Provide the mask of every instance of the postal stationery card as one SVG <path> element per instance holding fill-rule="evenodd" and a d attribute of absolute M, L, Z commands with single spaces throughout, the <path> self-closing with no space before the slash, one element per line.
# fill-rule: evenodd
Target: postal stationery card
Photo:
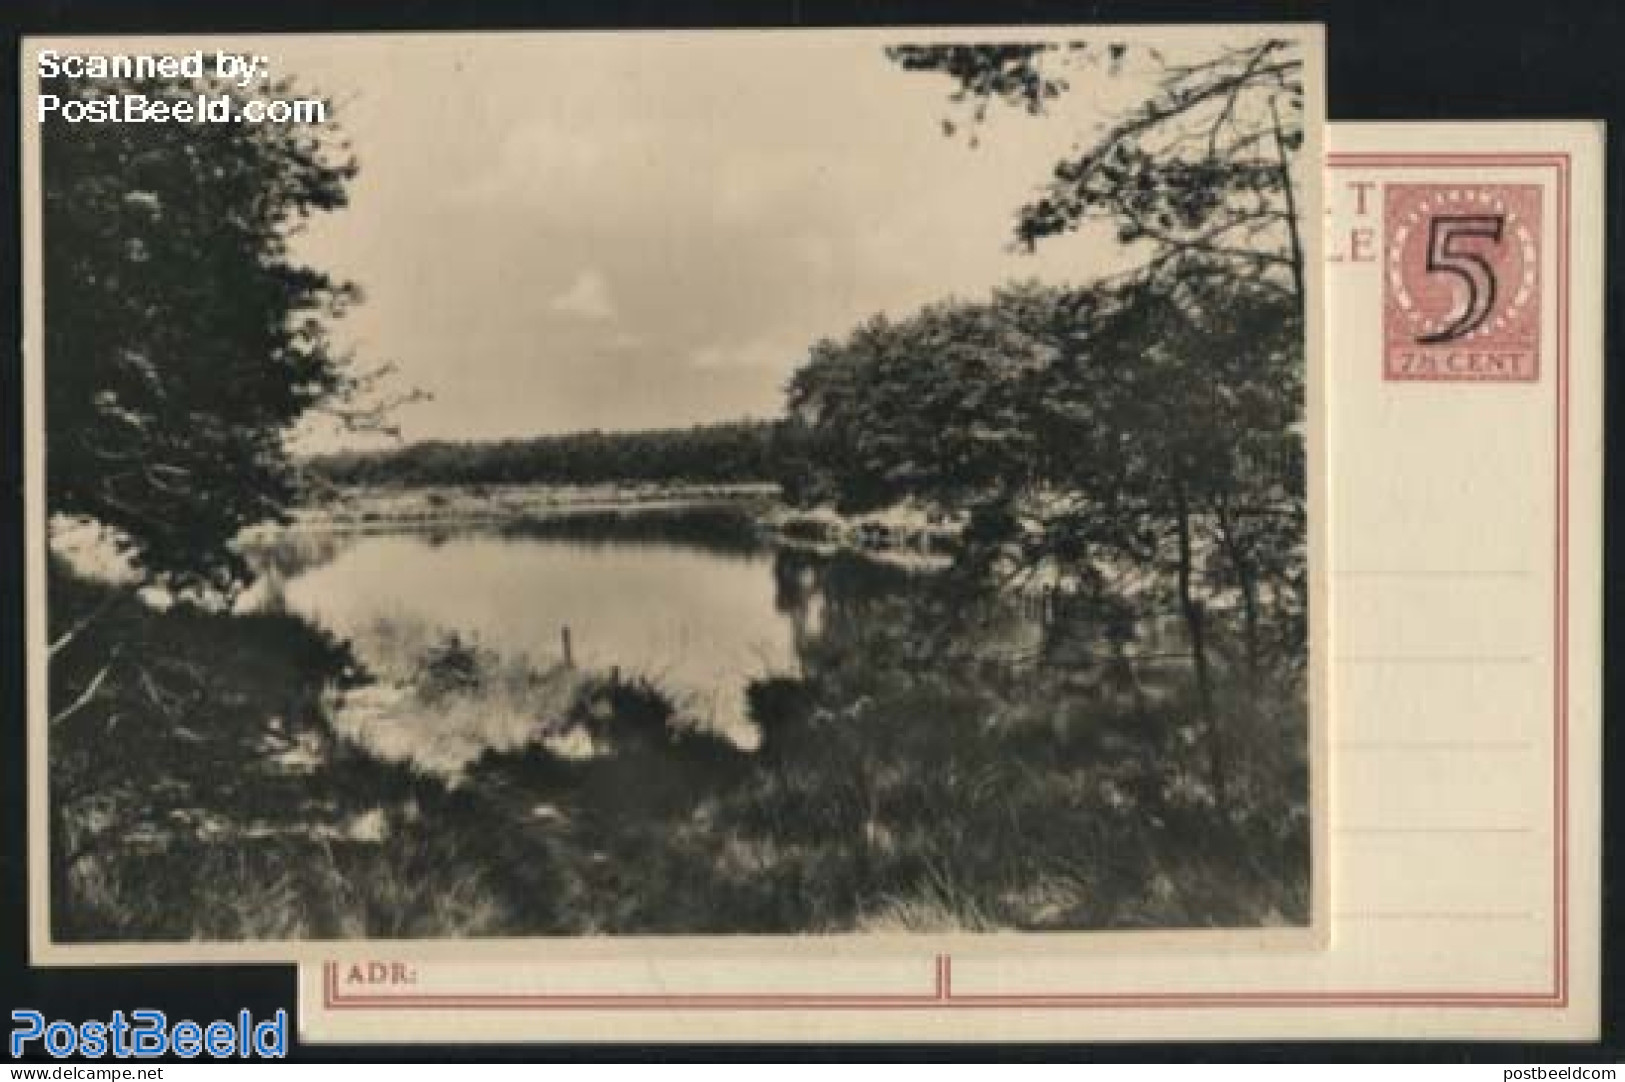
<path fill-rule="evenodd" d="M 1597 134 L 1586 127 L 1350 130 L 1328 158 L 1320 28 L 1257 25 L 106 38 L 28 41 L 23 89 L 31 952 L 37 964 L 301 961 L 310 1036 L 598 1039 L 1586 1035 L 1596 1024 L 1600 196 Z"/>
<path fill-rule="evenodd" d="M 835 1027 L 890 1013 L 946 1035 L 966 1030 L 948 1003 L 1093 993 L 1071 976 L 1140 949 L 1165 957 L 1321 950 L 1329 940 L 1323 343 L 1323 42 L 1317 26 L 1074 27 L 614 33 L 505 33 L 35 40 L 28 49 L 29 443 L 33 956 L 40 964 L 327 959 L 339 941 L 385 940 L 405 958 L 577 960 L 541 976 L 563 998 L 559 1035 L 702 1035 L 762 1025 Z"/>
<path fill-rule="evenodd" d="M 975 942 L 924 937 L 913 956 L 745 952 L 596 958 L 541 948 L 531 960 L 498 962 L 429 958 L 376 945 L 301 967 L 301 1020 L 306 1039 L 774 1039 L 1595 1038 L 1599 1023 L 1600 572 L 1602 131 L 1597 125 L 1334 125 L 1326 173 L 1331 680 L 1331 940 L 1323 951 L 1122 950 L 1081 955 L 1029 950 L 1019 934 Z"/>

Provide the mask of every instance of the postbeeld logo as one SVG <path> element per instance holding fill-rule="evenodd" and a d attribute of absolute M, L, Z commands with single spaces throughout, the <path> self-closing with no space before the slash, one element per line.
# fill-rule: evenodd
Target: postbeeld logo
<path fill-rule="evenodd" d="M 18 1008 L 10 1013 L 13 1024 L 9 1048 L 12 1060 L 19 1059 L 35 1044 L 53 1058 L 158 1058 L 170 1053 L 189 1060 L 202 1055 L 217 1059 L 238 1058 L 282 1059 L 287 1053 L 287 1011 L 280 1009 L 267 1021 L 255 1023 L 249 1011 L 240 1010 L 235 1021 L 221 1020 L 203 1023 L 182 1019 L 170 1026 L 164 1011 L 135 1008 L 127 1019 L 123 1011 L 114 1011 L 108 1021 L 93 1020 L 76 1023 L 59 1020 L 47 1021 L 40 1011 Z"/>

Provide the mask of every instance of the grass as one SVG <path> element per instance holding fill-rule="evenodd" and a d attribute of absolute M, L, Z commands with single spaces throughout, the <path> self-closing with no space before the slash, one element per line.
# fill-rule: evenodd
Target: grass
<path fill-rule="evenodd" d="M 364 656 L 395 660 L 363 672 L 353 652 L 292 615 L 228 615 L 181 607 L 164 612 L 57 571 L 50 606 L 58 635 L 96 613 L 53 660 L 51 740 L 54 925 L 59 940 L 142 940 L 1203 927 L 1302 923 L 1309 905 L 1304 700 L 1292 677 L 1255 696 L 1221 665 L 1219 705 L 1229 747 L 1226 799 L 1216 798 L 1189 688 L 1176 679 L 1154 696 L 1120 696 L 1067 670 L 1032 669 L 1015 679 L 970 662 L 971 645 L 942 639 L 943 614 L 896 594 L 835 605 L 804 653 L 805 674 L 756 680 L 745 696 L 763 744 L 750 752 L 685 720 L 676 697 L 647 677 L 540 667 L 433 629 L 380 625 Z M 386 755 L 388 726 L 462 733 L 428 753 Z"/>
<path fill-rule="evenodd" d="M 467 854 L 422 831 L 389 836 L 381 842 L 311 841 L 289 838 L 223 842 L 177 841 L 150 854 L 112 854 L 77 867 L 70 878 L 71 922 L 57 934 L 67 940 L 271 940 L 325 938 L 410 938 L 499 934 L 513 924 L 488 876 L 467 859 Z"/>
<path fill-rule="evenodd" d="M 386 760 L 409 760 L 432 772 L 451 776 L 486 749 L 515 747 L 532 739 L 562 736 L 568 715 L 581 694 L 582 672 L 558 663 L 537 664 L 524 654 L 500 655 L 482 646 L 476 639 L 395 616 L 381 617 L 354 639 L 358 655 L 367 658 L 373 682 L 329 698 L 326 712 L 335 731 Z"/>

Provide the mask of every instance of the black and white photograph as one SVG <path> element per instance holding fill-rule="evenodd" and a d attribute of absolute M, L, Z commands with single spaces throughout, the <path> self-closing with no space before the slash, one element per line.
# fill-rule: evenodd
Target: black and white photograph
<path fill-rule="evenodd" d="M 1323 930 L 1318 492 L 1322 72 L 1319 35 L 1302 27 L 1083 27 L 370 34 L 41 40 L 25 54 L 31 470 L 32 764 L 36 941 L 57 948 L 600 937 L 843 936 Z"/>

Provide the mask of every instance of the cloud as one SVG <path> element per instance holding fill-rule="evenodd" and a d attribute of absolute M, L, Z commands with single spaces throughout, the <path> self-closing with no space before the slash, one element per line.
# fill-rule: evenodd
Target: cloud
<path fill-rule="evenodd" d="M 753 368 L 775 368 L 790 369 L 806 352 L 806 341 L 794 341 L 781 337 L 759 337 L 747 341 L 704 344 L 690 351 L 689 359 L 694 368 L 706 370 Z"/>
<path fill-rule="evenodd" d="M 1006 109 L 976 153 L 940 133 L 944 88 L 887 60 L 875 40 L 809 34 L 769 35 L 744 47 L 730 35 L 521 35 L 337 45 L 278 41 L 284 65 L 320 84 L 371 92 L 378 71 L 388 74 L 387 93 L 358 93 L 344 121 L 365 163 L 343 214 L 319 216 L 297 242 L 305 260 L 366 284 L 369 299 L 339 325 L 342 345 L 400 362 L 400 381 L 437 396 L 402 416 L 410 438 L 495 436 L 585 428 L 655 427 L 779 411 L 784 381 L 822 336 L 840 337 L 877 311 L 899 316 L 944 296 L 978 297 L 1012 277 L 1064 282 L 1118 269 L 1104 256 L 1119 250 L 1109 235 L 1055 238 L 1030 255 L 1009 252 L 1010 216 L 1092 121 L 1112 112 L 1092 91 L 1060 98 L 1041 118 Z"/>
<path fill-rule="evenodd" d="M 612 318 L 616 313 L 605 277 L 594 268 L 579 272 L 569 287 L 553 298 L 549 306 L 553 311 L 586 320 L 606 320 Z"/>

